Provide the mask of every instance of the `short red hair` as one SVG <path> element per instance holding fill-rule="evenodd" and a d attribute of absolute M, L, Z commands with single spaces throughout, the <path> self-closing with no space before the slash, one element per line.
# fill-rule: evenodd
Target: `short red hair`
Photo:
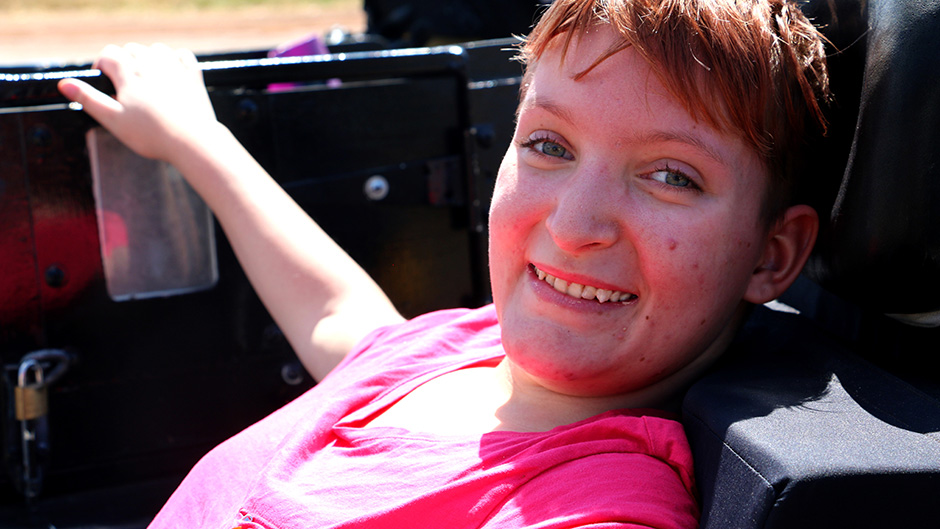
<path fill-rule="evenodd" d="M 828 81 L 823 39 L 794 2 L 785 0 L 555 0 L 522 45 L 520 58 L 531 67 L 556 37 L 563 37 L 563 56 L 572 40 L 598 24 L 610 24 L 622 38 L 596 60 L 581 76 L 608 57 L 630 46 L 648 61 L 662 82 L 693 116 L 719 130 L 737 134 L 753 147 L 772 175 L 764 207 L 766 220 L 776 220 L 793 201 L 801 159 L 800 154 L 812 123 L 820 133 L 825 133 L 826 123 L 821 106 L 829 100 Z"/>

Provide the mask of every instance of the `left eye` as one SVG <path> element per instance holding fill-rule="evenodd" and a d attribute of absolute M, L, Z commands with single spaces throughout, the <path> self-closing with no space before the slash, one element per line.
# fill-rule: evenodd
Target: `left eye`
<path fill-rule="evenodd" d="M 535 150 L 541 153 L 552 157 L 563 158 L 568 158 L 568 152 L 566 148 L 554 142 L 546 140 L 541 140 L 534 143 L 532 146 Z"/>
<path fill-rule="evenodd" d="M 657 181 L 672 187 L 681 188 L 695 188 L 697 187 L 693 180 L 681 172 L 673 169 L 665 168 L 667 169 L 658 170 L 650 173 L 650 178 Z"/>

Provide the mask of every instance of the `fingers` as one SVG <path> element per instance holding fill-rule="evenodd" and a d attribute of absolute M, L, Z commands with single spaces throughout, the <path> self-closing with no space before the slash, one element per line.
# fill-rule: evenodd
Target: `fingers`
<path fill-rule="evenodd" d="M 150 46 L 146 46 L 136 43 L 129 43 L 124 46 L 109 45 L 103 49 L 93 66 L 107 75 L 112 81 L 117 89 L 145 73 L 153 75 L 165 75 L 169 72 L 180 69 L 201 72 L 195 56 L 191 51 L 184 49 L 175 50 L 164 44 L 158 43 Z"/>
<path fill-rule="evenodd" d="M 203 79 L 202 74 L 202 70 L 199 65 L 198 60 L 193 52 L 188 49 L 179 49 L 174 52 L 177 58 L 184 67 L 195 73 L 195 74 L 201 83 Z"/>
<path fill-rule="evenodd" d="M 89 114 L 104 125 L 112 116 L 121 112 L 122 106 L 118 101 L 122 92 L 131 84 L 143 76 L 165 77 L 168 69 L 177 69 L 181 66 L 186 70 L 195 71 L 201 80 L 201 72 L 196 57 L 191 51 L 184 49 L 174 50 L 163 44 L 148 46 L 135 43 L 130 43 L 124 46 L 109 45 L 104 48 L 92 66 L 98 69 L 111 80 L 118 94 L 115 99 L 103 94 L 86 83 L 73 79 L 67 79 L 59 82 L 59 89 L 65 97 L 82 105 Z"/>
<path fill-rule="evenodd" d="M 111 97 L 101 92 L 84 82 L 76 79 L 63 79 L 58 84 L 59 91 L 67 98 L 82 105 L 83 109 L 98 122 L 107 127 L 122 110 L 121 104 Z"/>
<path fill-rule="evenodd" d="M 198 69 L 198 61 L 196 57 L 193 52 L 187 49 L 180 49 L 175 52 L 181 63 L 189 67 Z"/>
<path fill-rule="evenodd" d="M 94 66 L 110 78 L 116 91 L 113 99 L 83 82 L 72 79 L 60 81 L 59 90 L 68 98 L 83 105 L 86 112 L 133 150 L 146 157 L 167 159 L 174 154 L 174 146 L 197 131 L 217 123 L 195 56 L 191 52 L 174 50 L 164 45 L 144 46 L 137 44 L 129 44 L 123 47 L 109 46 L 104 49 Z"/>
<path fill-rule="evenodd" d="M 101 70 L 112 82 L 117 87 L 124 84 L 126 79 L 125 73 L 126 67 L 133 60 L 133 56 L 128 47 L 122 47 L 114 45 L 107 45 L 101 52 L 93 64 L 93 68 Z"/>

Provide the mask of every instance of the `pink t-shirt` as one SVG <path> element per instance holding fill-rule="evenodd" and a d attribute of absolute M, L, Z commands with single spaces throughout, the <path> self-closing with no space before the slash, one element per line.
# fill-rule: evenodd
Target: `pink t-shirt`
<path fill-rule="evenodd" d="M 153 522 L 151 528 L 330 528 L 497 527 L 631 527 L 696 528 L 698 511 L 693 489 L 691 454 L 681 425 L 657 412 L 621 409 L 543 433 L 493 432 L 475 435 L 438 436 L 385 427 L 363 428 L 371 418 L 431 378 L 466 367 L 489 365 L 503 356 L 495 313 L 490 306 L 471 311 L 462 309 L 438 312 L 374 332 L 315 388 L 211 451 L 196 465 Z"/>

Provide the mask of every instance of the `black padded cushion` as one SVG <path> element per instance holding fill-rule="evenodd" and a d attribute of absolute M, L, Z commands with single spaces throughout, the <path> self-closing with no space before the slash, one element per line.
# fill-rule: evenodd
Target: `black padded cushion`
<path fill-rule="evenodd" d="M 848 300 L 883 313 L 922 313 L 940 310 L 940 98 L 940 0 L 843 0 L 834 2 L 843 11 L 865 14 L 868 28 L 848 50 L 848 56 L 864 49 L 864 69 L 856 122 L 835 125 L 855 126 L 839 195 L 807 273 L 827 289 Z M 847 35 L 857 31 L 854 19 L 833 18 L 825 32 L 848 44 Z M 838 110 L 851 113 L 854 104 L 852 90 L 842 90 L 834 85 Z M 839 69 L 846 59 L 838 54 L 829 61 L 838 71 L 832 72 L 835 85 L 855 76 Z M 813 9 L 823 14 L 832 0 L 816 0 Z"/>
<path fill-rule="evenodd" d="M 789 295 L 803 311 L 802 317 L 757 308 L 718 367 L 689 389 L 683 406 L 684 423 L 692 446 L 702 504 L 704 529 L 940 527 L 940 387 L 936 365 L 940 329 L 918 329 L 887 320 L 883 313 L 912 314 L 940 311 L 940 0 L 810 0 L 803 8 L 822 25 L 835 48 L 829 61 L 834 97 L 829 138 L 815 146 L 814 163 L 822 199 L 830 192 L 836 196 L 830 213 L 823 200 L 821 238 L 806 273 L 834 295 L 803 279 Z M 821 325 L 837 334 L 823 333 Z"/>
<path fill-rule="evenodd" d="M 703 508 L 702 529 L 793 528 L 937 527 L 937 501 L 940 496 L 940 402 L 903 381 L 865 362 L 819 331 L 808 319 L 759 307 L 746 324 L 720 366 L 690 389 L 684 403 L 684 423 L 692 445 Z"/>

